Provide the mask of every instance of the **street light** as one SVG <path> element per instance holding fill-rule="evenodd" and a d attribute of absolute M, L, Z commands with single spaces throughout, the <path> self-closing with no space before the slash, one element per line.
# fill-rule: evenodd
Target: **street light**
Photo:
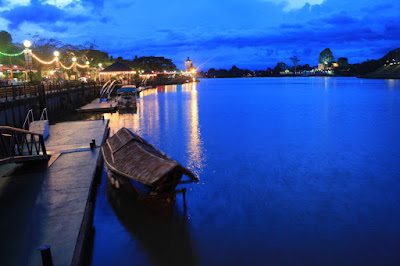
<path fill-rule="evenodd" d="M 23 41 L 23 44 L 25 48 L 30 48 L 32 44 L 31 41 L 27 40 Z"/>
<path fill-rule="evenodd" d="M 98 67 L 100 68 L 96 69 L 97 71 L 96 78 L 98 73 L 98 78 L 100 82 L 102 82 L 101 75 L 100 77 L 100 72 L 102 68 L 102 63 L 98 63 Z"/>
<path fill-rule="evenodd" d="M 59 51 L 54 51 L 53 54 L 55 57 L 55 66 L 57 70 L 60 66 L 59 65 L 59 58 L 58 58 L 60 54 Z"/>
<path fill-rule="evenodd" d="M 77 75 L 77 68 L 76 64 L 77 58 L 74 56 L 73 58 L 72 56 L 73 68 L 74 79 L 76 79 Z"/>
<path fill-rule="evenodd" d="M 31 41 L 27 40 L 23 41 L 24 48 L 24 57 L 27 70 L 28 68 L 29 70 L 29 81 L 32 82 L 32 73 L 31 69 L 32 57 L 32 50 L 30 48 L 32 45 Z"/>

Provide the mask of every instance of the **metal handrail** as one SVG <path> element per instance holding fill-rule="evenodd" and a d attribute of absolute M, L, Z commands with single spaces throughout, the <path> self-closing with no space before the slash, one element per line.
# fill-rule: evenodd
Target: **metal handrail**
<path fill-rule="evenodd" d="M 24 122 L 22 128 L 24 129 L 29 129 L 29 128 L 29 124 L 34 121 L 33 110 L 34 109 L 30 109 L 27 114 Z M 28 128 L 26 128 L 26 124 L 28 127 Z"/>
<path fill-rule="evenodd" d="M 100 97 L 102 95 L 105 89 L 109 84 L 111 81 L 112 80 L 110 80 L 106 82 L 103 86 L 100 91 Z"/>
<path fill-rule="evenodd" d="M 44 108 L 41 115 L 40 120 L 48 120 L 48 117 L 47 108 Z"/>
<path fill-rule="evenodd" d="M 107 97 L 108 98 L 109 98 L 110 92 L 111 90 L 112 92 L 112 88 L 114 88 L 116 84 L 115 85 L 116 81 L 115 79 L 114 81 L 112 81 L 110 85 L 108 87 L 106 91 Z"/>
<path fill-rule="evenodd" d="M 116 86 L 115 82 L 117 81 L 114 81 L 109 88 L 107 92 L 107 99 L 109 99 L 112 92 L 114 90 Z"/>
<path fill-rule="evenodd" d="M 108 100 L 109 96 L 109 92 L 110 90 L 114 85 L 116 81 L 117 80 L 113 80 L 112 83 L 110 79 L 110 81 L 108 81 L 111 82 L 107 87 L 106 87 L 100 95 L 100 101 L 103 98 L 107 98 Z M 104 96 L 107 95 L 107 97 Z"/>
<path fill-rule="evenodd" d="M 43 160 L 48 158 L 43 137 L 41 134 L 31 132 L 23 129 L 15 128 L 7 126 L 0 126 L 0 164 L 3 164 L 13 162 L 22 162 L 36 160 Z"/>

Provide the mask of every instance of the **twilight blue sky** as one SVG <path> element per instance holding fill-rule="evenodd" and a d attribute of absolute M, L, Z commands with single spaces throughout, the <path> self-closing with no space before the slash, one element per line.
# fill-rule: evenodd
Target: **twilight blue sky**
<path fill-rule="evenodd" d="M 316 65 L 320 51 L 327 47 L 331 48 L 335 57 L 348 57 L 350 63 L 356 63 L 368 59 L 380 58 L 392 49 L 400 47 L 400 1 L 396 0 L 231 0 L 199 0 L 195 1 L 161 0 L 0 0 L 0 30 L 5 30 L 11 33 L 15 41 L 19 42 L 35 34 L 48 38 L 56 38 L 66 43 L 81 44 L 87 41 L 95 42 L 101 50 L 107 51 L 111 55 L 130 59 L 136 56 L 164 56 L 173 59 L 179 68 L 183 68 L 183 62 L 188 55 L 201 70 L 207 70 L 211 67 L 222 68 L 229 68 L 234 64 L 241 68 L 262 69 L 273 66 L 280 61 L 290 64 L 289 56 L 297 55 L 301 64 Z"/>

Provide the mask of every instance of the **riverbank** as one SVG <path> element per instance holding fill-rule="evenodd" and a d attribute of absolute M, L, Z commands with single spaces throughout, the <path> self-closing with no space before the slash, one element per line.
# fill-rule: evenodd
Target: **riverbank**
<path fill-rule="evenodd" d="M 392 65 L 388 64 L 387 65 L 382 67 L 375 71 L 366 75 L 361 76 L 358 78 L 378 79 L 400 79 L 400 65 L 398 64 L 393 64 L 392 62 Z"/>

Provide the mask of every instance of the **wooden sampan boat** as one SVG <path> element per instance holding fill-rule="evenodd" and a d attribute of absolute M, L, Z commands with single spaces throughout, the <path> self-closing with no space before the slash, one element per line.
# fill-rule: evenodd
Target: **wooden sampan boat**
<path fill-rule="evenodd" d="M 142 138 L 125 128 L 122 128 L 108 139 L 102 147 L 102 154 L 107 168 L 112 174 L 109 178 L 110 182 L 117 188 L 125 189 L 136 194 L 138 200 L 142 201 L 151 208 L 163 210 L 170 208 L 171 211 L 176 199 L 176 193 L 181 191 L 176 191 L 176 185 L 186 183 L 197 182 L 198 178 L 189 170 L 154 147 Z M 181 180 L 184 174 L 190 179 L 186 181 Z"/>

